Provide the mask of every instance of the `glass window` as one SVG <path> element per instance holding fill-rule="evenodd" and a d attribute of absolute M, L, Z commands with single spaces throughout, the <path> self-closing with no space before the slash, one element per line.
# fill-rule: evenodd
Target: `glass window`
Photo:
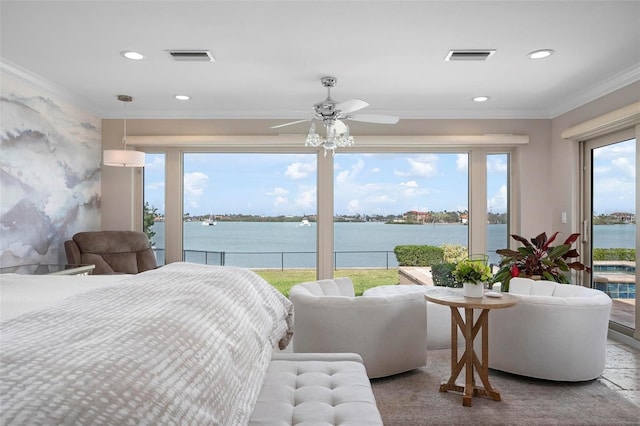
<path fill-rule="evenodd" d="M 316 195 L 317 167 L 315 154 L 286 154 L 184 153 L 184 169 L 183 196 L 184 203 L 183 238 L 184 260 L 190 262 L 270 269 L 303 268 L 316 268 Z"/>
<path fill-rule="evenodd" d="M 381 268 L 398 266 L 393 250 L 398 245 L 426 245 L 441 246 L 445 244 L 464 246 L 464 253 L 468 251 L 468 153 L 352 154 L 346 151 L 336 153 L 334 163 L 334 220 L 335 268 L 357 268 L 368 267 Z"/>
<path fill-rule="evenodd" d="M 487 239 L 486 243 L 489 259 L 489 263 L 498 264 L 500 260 L 500 256 L 496 254 L 496 250 L 508 247 L 508 224 L 509 212 L 508 208 L 509 204 L 509 155 L 505 153 L 499 154 L 487 154 L 487 169 Z"/>
<path fill-rule="evenodd" d="M 147 153 L 145 157 L 144 177 L 143 214 L 143 230 L 149 237 L 156 256 L 158 265 L 165 265 L 164 253 L 165 243 L 164 234 L 165 196 L 165 153 Z"/>

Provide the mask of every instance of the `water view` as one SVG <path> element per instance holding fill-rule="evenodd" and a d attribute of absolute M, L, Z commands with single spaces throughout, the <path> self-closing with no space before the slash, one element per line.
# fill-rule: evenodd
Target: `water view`
<path fill-rule="evenodd" d="M 185 260 L 200 263 L 221 264 L 257 268 L 315 268 L 316 223 L 306 226 L 288 222 L 217 222 L 216 226 L 204 226 L 199 222 L 184 222 L 184 240 Z M 335 223 L 335 263 L 338 268 L 361 267 L 398 267 L 393 250 L 395 246 L 416 244 L 440 246 L 445 243 L 467 245 L 468 237 L 468 226 L 459 224 L 391 225 L 378 222 Z M 615 225 L 594 225 L 594 246 L 602 248 L 634 248 L 635 223 Z M 494 251 L 507 246 L 506 224 L 488 224 L 487 254 L 491 263 L 498 263 L 499 257 Z M 157 249 L 164 248 L 164 222 L 156 222 L 152 229 L 156 234 L 152 239 Z M 159 260 L 163 261 L 161 250 L 159 250 Z"/>

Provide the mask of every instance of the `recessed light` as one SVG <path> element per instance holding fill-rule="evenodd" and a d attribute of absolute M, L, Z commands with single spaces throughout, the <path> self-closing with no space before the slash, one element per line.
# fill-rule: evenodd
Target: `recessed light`
<path fill-rule="evenodd" d="M 550 56 L 554 53 L 554 50 L 550 49 L 540 49 L 542 50 L 538 50 L 528 53 L 527 57 L 528 56 L 531 59 L 541 59 L 546 58 Z"/>
<path fill-rule="evenodd" d="M 471 99 L 475 102 L 484 102 L 490 99 L 489 98 L 488 96 L 478 96 Z"/>
<path fill-rule="evenodd" d="M 141 53 L 133 51 L 124 51 L 120 52 L 122 56 L 128 59 L 133 60 L 140 60 L 144 58 L 144 57 Z"/>
<path fill-rule="evenodd" d="M 173 96 L 178 100 L 185 101 L 190 99 L 190 96 L 186 95 L 177 95 Z"/>

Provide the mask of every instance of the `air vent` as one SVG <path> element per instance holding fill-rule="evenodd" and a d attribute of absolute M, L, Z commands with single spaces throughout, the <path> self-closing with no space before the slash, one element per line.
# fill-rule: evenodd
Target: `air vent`
<path fill-rule="evenodd" d="M 211 62 L 216 60 L 215 59 L 210 51 L 206 50 L 168 50 L 169 54 L 177 61 L 207 61 Z"/>
<path fill-rule="evenodd" d="M 497 51 L 495 50 L 485 49 L 487 50 L 450 50 L 444 61 L 486 61 Z"/>

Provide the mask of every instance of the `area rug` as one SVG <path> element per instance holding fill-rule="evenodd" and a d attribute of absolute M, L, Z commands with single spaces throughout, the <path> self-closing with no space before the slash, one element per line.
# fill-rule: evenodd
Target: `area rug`
<path fill-rule="evenodd" d="M 450 373 L 450 349 L 429 351 L 426 367 L 390 377 L 372 380 L 372 386 L 385 426 L 454 425 L 640 425 L 640 408 L 607 386 L 599 379 L 586 382 L 570 383 L 538 380 L 491 370 L 489 376 L 491 385 L 501 393 L 502 401 L 495 401 L 485 397 L 473 397 L 472 407 L 463 407 L 461 394 L 453 392 L 439 392 L 439 384 L 448 378 Z M 464 372 L 458 380 L 464 382 Z"/>

